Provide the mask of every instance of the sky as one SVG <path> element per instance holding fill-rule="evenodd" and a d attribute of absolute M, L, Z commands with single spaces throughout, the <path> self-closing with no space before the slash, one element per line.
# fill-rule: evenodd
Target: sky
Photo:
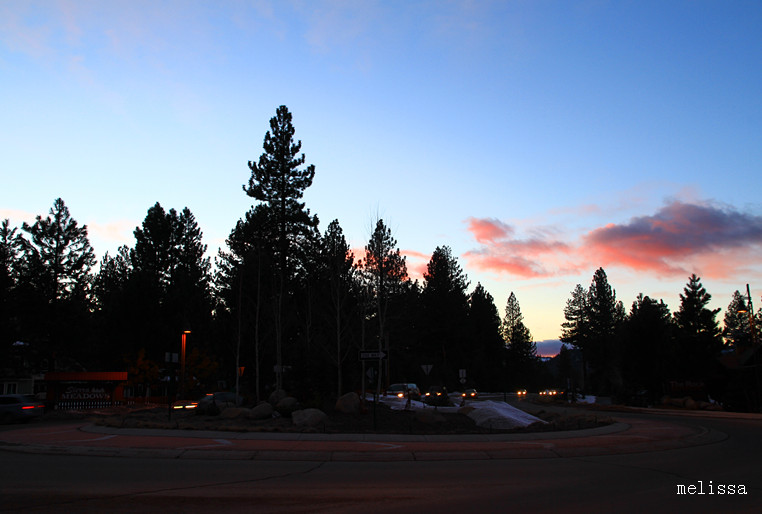
<path fill-rule="evenodd" d="M 627 311 L 639 293 L 665 301 L 673 312 L 692 272 L 701 277 L 721 320 L 734 292 L 750 286 L 755 307 L 762 307 L 762 8 L 759 1 L 476 1 L 287 1 L 30 1 L 0 0 L 0 217 L 18 226 L 48 212 L 56 198 L 63 198 L 74 219 L 85 225 L 98 259 L 122 245 L 134 246 L 133 232 L 157 201 L 167 210 L 188 207 L 196 217 L 212 260 L 237 222 L 254 202 L 241 190 L 251 174 L 246 162 L 259 159 L 270 119 L 281 104 L 289 108 L 307 163 L 316 165 L 315 179 L 302 200 L 319 219 L 321 232 L 337 218 L 350 244 L 361 254 L 379 217 L 391 228 L 413 277 L 419 280 L 435 247 L 449 245 L 473 287 L 479 282 L 490 292 L 502 317 L 510 292 L 517 296 L 526 324 L 544 355 L 557 351 L 564 307 L 577 283 L 587 287 L 601 266 Z"/>

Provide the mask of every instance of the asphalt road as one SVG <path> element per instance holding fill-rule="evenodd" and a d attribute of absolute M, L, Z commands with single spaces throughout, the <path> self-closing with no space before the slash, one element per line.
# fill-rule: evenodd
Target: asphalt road
<path fill-rule="evenodd" d="M 762 421 L 687 417 L 676 421 L 692 426 L 709 428 L 727 434 L 726 438 L 712 444 L 678 449 L 619 455 L 530 459 L 413 461 L 399 462 L 322 462 L 90 457 L 0 452 L 0 512 L 329 512 L 394 513 L 540 512 L 762 512 Z M 665 419 L 664 415 L 616 414 L 617 419 Z M 746 494 L 719 494 L 721 484 L 727 493 L 730 485 L 743 486 Z M 678 494 L 678 485 L 694 486 L 696 494 Z"/>

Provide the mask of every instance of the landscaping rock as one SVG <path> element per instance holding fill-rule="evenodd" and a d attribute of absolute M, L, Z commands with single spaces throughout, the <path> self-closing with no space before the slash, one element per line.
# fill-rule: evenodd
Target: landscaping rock
<path fill-rule="evenodd" d="M 272 392 L 269 397 L 268 402 L 275 408 L 280 401 L 288 396 L 287 392 L 281 389 Z"/>
<path fill-rule="evenodd" d="M 350 392 L 340 397 L 337 401 L 335 405 L 335 411 L 348 414 L 359 414 L 361 406 L 361 402 L 358 394 L 354 392 Z"/>
<path fill-rule="evenodd" d="M 293 424 L 297 426 L 302 426 L 315 427 L 327 422 L 328 416 L 321 410 L 313 408 L 307 408 L 309 409 L 297 410 L 291 414 Z"/>
<path fill-rule="evenodd" d="M 294 411 L 298 409 L 298 401 L 295 397 L 286 396 L 279 401 L 275 406 L 275 410 L 279 412 L 283 416 L 290 416 Z"/>
<path fill-rule="evenodd" d="M 266 402 L 262 402 L 251 409 L 251 418 L 259 420 L 272 418 L 273 412 L 274 411 L 273 407 L 270 403 Z"/>

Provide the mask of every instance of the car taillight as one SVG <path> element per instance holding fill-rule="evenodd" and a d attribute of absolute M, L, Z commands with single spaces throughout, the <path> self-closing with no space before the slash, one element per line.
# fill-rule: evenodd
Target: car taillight
<path fill-rule="evenodd" d="M 40 406 L 34 405 L 28 405 L 26 406 L 22 406 L 22 410 L 34 409 Z"/>

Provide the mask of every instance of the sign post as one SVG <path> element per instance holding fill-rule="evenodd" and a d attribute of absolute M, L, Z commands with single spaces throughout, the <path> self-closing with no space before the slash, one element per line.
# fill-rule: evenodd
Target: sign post
<path fill-rule="evenodd" d="M 467 380 L 466 377 L 466 369 L 460 369 L 459 372 L 460 379 L 460 383 L 463 385 L 463 389 L 461 406 L 465 406 L 466 402 L 466 400 L 465 385 Z"/>
<path fill-rule="evenodd" d="M 380 362 L 388 356 L 384 351 L 373 351 L 359 350 L 359 360 L 361 360 L 363 365 L 363 370 L 365 370 L 365 361 L 375 361 Z M 373 418 L 374 430 L 376 426 L 375 410 L 378 399 L 374 391 Z M 371 368 L 368 371 L 368 375 L 372 380 L 374 370 L 379 373 L 382 370 L 375 370 Z M 364 386 L 365 380 L 363 377 L 363 394 L 364 392 Z"/>

